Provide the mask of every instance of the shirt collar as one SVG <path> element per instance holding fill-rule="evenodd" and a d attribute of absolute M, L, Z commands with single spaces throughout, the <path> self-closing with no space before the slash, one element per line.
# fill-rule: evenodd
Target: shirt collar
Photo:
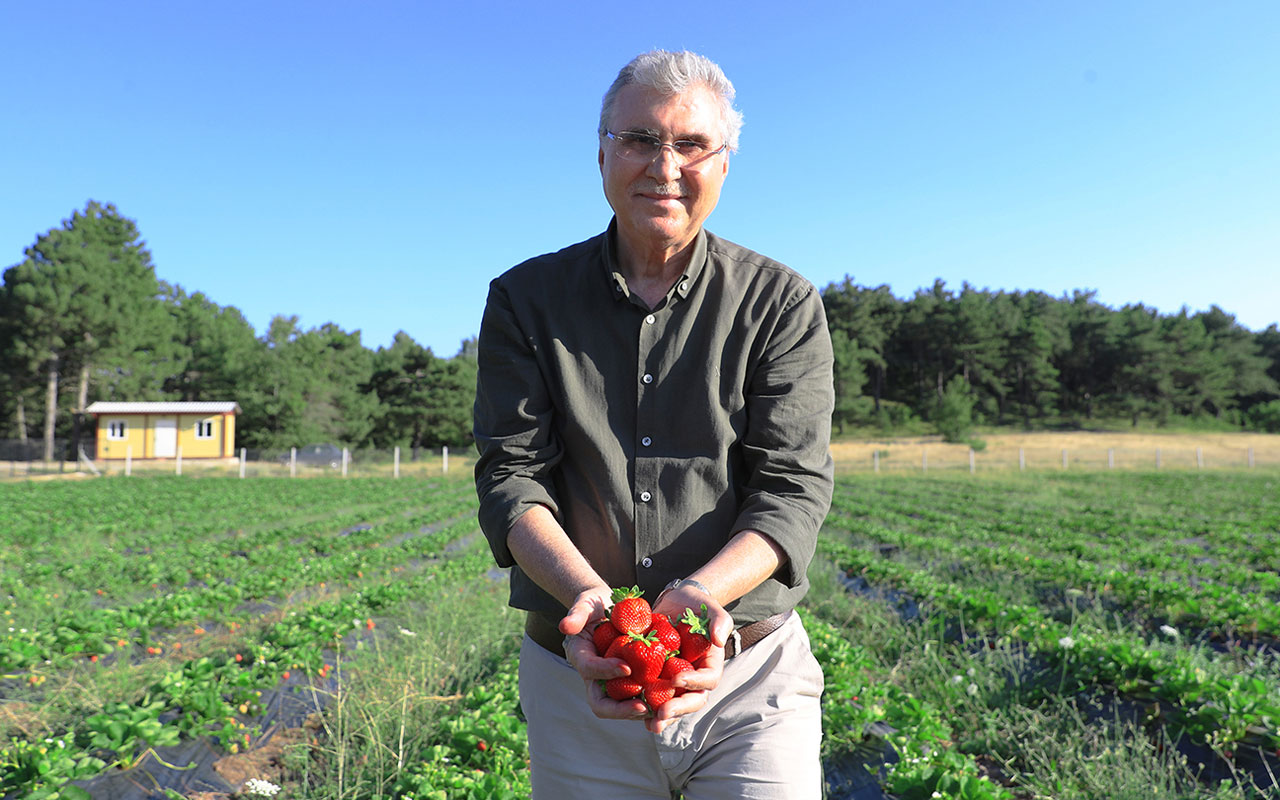
<path fill-rule="evenodd" d="M 603 239 L 603 258 L 614 300 L 630 299 L 630 292 L 617 260 L 616 240 L 617 234 L 617 221 L 615 216 L 611 221 Z M 674 294 L 685 300 L 691 292 L 698 278 L 704 269 L 707 256 L 707 234 L 705 229 L 700 229 L 695 239 L 691 257 L 683 274 L 675 283 L 668 295 L 668 299 Z"/>

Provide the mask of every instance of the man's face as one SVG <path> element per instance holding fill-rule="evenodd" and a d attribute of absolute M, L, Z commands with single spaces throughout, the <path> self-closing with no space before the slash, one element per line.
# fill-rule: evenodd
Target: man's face
<path fill-rule="evenodd" d="M 662 148 L 660 154 L 647 164 L 623 160 L 616 155 L 614 142 L 605 138 L 601 144 L 599 159 L 605 194 L 616 215 L 623 244 L 646 250 L 680 248 L 692 241 L 716 205 L 728 168 L 727 151 L 681 168 L 670 148 Z M 701 86 L 671 98 L 645 86 L 629 85 L 621 88 L 607 124 L 612 132 L 646 132 L 666 142 L 689 138 L 704 141 L 714 150 L 723 144 L 720 104 L 709 90 Z"/>

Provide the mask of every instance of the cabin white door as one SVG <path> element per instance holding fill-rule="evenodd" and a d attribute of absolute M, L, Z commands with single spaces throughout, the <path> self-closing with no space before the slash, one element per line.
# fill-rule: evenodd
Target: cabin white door
<path fill-rule="evenodd" d="M 176 456 L 177 438 L 177 424 L 175 418 L 157 418 L 154 422 L 154 457 L 161 458 L 170 458 Z"/>

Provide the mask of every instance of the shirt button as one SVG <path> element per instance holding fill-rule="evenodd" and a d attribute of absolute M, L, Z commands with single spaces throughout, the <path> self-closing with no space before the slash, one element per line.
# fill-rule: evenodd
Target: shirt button
<path fill-rule="evenodd" d="M 642 440 L 642 444 L 646 447 L 650 446 L 652 442 L 651 438 L 646 436 Z"/>
<path fill-rule="evenodd" d="M 643 383 L 647 384 L 651 384 L 653 381 L 653 377 L 651 374 L 645 373 L 642 378 Z"/>
<path fill-rule="evenodd" d="M 648 557 L 644 557 L 641 562 L 641 565 L 646 568 L 650 568 L 652 565 L 652 560 Z"/>
<path fill-rule="evenodd" d="M 640 500 L 646 503 L 650 501 L 652 497 L 651 493 L 647 491 L 643 491 L 640 495 Z"/>
<path fill-rule="evenodd" d="M 682 281 L 679 288 L 681 292 L 687 292 L 688 288 L 688 281 Z"/>
<path fill-rule="evenodd" d="M 652 324 L 656 321 L 656 317 L 652 314 L 646 315 L 645 322 L 648 324 Z"/>

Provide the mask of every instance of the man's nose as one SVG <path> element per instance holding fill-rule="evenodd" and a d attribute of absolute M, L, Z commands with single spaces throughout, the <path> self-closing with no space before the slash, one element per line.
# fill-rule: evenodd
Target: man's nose
<path fill-rule="evenodd" d="M 646 173 L 652 177 L 659 178 L 665 183 L 679 178 L 681 174 L 681 166 L 673 147 L 661 146 L 654 158 L 650 163 Z"/>

